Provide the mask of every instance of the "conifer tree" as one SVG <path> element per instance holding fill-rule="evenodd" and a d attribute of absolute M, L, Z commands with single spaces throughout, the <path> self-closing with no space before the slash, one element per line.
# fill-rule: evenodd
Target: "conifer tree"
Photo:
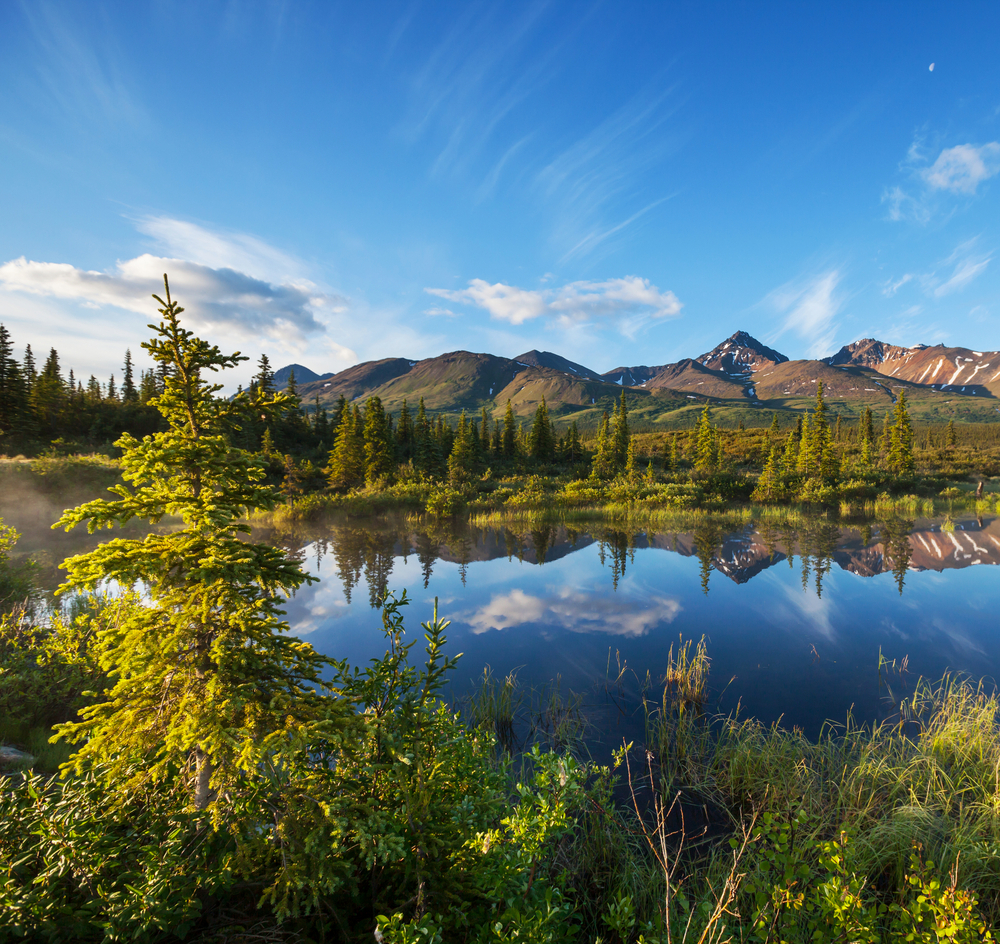
<path fill-rule="evenodd" d="M 486 407 L 484 405 L 481 410 L 479 431 L 480 441 L 480 456 L 484 461 L 489 459 L 491 451 L 490 417 Z"/>
<path fill-rule="evenodd" d="M 781 475 L 785 478 L 789 478 L 795 474 L 798 466 L 798 443 L 794 431 L 791 431 L 788 435 L 783 452 L 780 467 Z"/>
<path fill-rule="evenodd" d="M 619 403 L 612 421 L 612 436 L 613 440 L 612 449 L 613 462 L 616 474 L 626 469 L 628 461 L 628 453 L 631 442 L 631 435 L 628 417 L 628 407 L 624 387 L 621 392 Z"/>
<path fill-rule="evenodd" d="M 554 440 L 544 395 L 538 405 L 529 435 L 528 442 L 528 450 L 531 457 L 535 462 L 542 463 L 551 461 L 554 455 Z"/>
<path fill-rule="evenodd" d="M 957 438 L 954 420 L 949 420 L 946 432 L 946 446 L 949 448 L 955 447 L 957 443 Z"/>
<path fill-rule="evenodd" d="M 61 372 L 59 358 L 56 348 L 52 348 L 43 369 L 35 378 L 31 385 L 30 396 L 31 409 L 38 421 L 43 436 L 49 436 L 55 431 L 63 404 L 65 395 L 65 384 Z"/>
<path fill-rule="evenodd" d="M 770 501 L 780 497 L 779 468 L 778 447 L 774 446 L 770 451 L 761 475 L 751 496 L 752 501 Z"/>
<path fill-rule="evenodd" d="M 121 389 L 121 393 L 122 401 L 128 403 L 134 402 L 138 399 L 138 395 L 134 381 L 134 377 L 132 359 L 130 349 L 126 350 L 123 372 L 123 379 Z"/>
<path fill-rule="evenodd" d="M 577 423 L 574 419 L 566 433 L 564 456 L 566 460 L 571 463 L 579 461 L 583 456 L 583 451 Z"/>
<path fill-rule="evenodd" d="M 338 735 L 349 714 L 343 700 L 322 697 L 322 673 L 332 662 L 286 634 L 280 601 L 310 579 L 281 549 L 247 540 L 250 528 L 241 521 L 250 510 L 274 508 L 280 495 L 267 485 L 261 458 L 230 446 L 225 431 L 249 412 L 274 418 L 284 405 L 280 396 L 225 400 L 215 396 L 222 386 L 207 382 L 204 374 L 237 366 L 240 354 L 225 355 L 180 326 L 181 307 L 171 299 L 165 277 L 165 301 L 156 296 L 162 317 L 152 340 L 143 345 L 155 361 L 172 366 L 157 405 L 167 428 L 140 441 L 127 434 L 118 439 L 126 485 L 115 486 L 117 501 L 95 500 L 65 513 L 57 524 L 69 528 L 86 521 L 90 531 L 142 518 L 154 523 L 171 514 L 182 519 L 182 529 L 165 533 L 152 532 L 141 539 L 118 538 L 64 562 L 69 575 L 63 590 L 91 590 L 111 579 L 123 587 L 145 586 L 145 600 L 122 599 L 116 606 L 116 618 L 99 631 L 98 650 L 112 687 L 102 701 L 80 711 L 81 721 L 60 726 L 59 734 L 82 743 L 72 761 L 77 769 L 93 763 L 114 789 L 176 778 L 184 785 L 194 809 L 216 808 L 216 823 L 260 796 L 278 824 L 285 808 L 273 786 L 308 757 L 308 744 Z"/>
<path fill-rule="evenodd" d="M 516 423 L 515 418 L 510 400 L 508 398 L 504 417 L 502 437 L 502 448 L 503 456 L 509 459 L 514 457 L 516 453 Z"/>
<path fill-rule="evenodd" d="M 363 430 L 364 476 L 366 485 L 371 486 L 392 472 L 395 464 L 393 446 L 388 419 L 379 396 L 371 396 L 365 405 Z"/>
<path fill-rule="evenodd" d="M 30 344 L 27 344 L 25 350 L 22 374 L 26 389 L 29 395 L 31 393 L 37 377 L 35 361 Z"/>
<path fill-rule="evenodd" d="M 6 328 L 0 323 L 0 435 L 10 435 L 24 430 L 28 422 L 27 409 L 28 405 L 27 390 L 22 374 L 21 368 L 13 356 L 13 344 Z M 5 446 L 0 439 L 0 450 Z"/>
<path fill-rule="evenodd" d="M 774 436 L 778 434 L 779 430 L 779 426 L 777 413 L 775 411 L 772 415 L 772 420 L 769 429 L 769 435 Z"/>
<path fill-rule="evenodd" d="M 363 483 L 365 470 L 363 424 L 356 404 L 353 409 L 346 407 L 339 427 L 326 472 L 331 487 L 343 489 L 352 488 Z"/>
<path fill-rule="evenodd" d="M 264 395 L 269 395 L 273 393 L 275 389 L 274 384 L 274 373 L 271 368 L 269 360 L 266 354 L 262 354 L 258 360 L 257 371 L 251 382 L 251 390 Z"/>
<path fill-rule="evenodd" d="M 709 472 L 714 470 L 717 457 L 716 438 L 716 431 L 711 422 L 709 408 L 707 403 L 699 417 L 695 430 L 695 470 L 702 472 Z"/>
<path fill-rule="evenodd" d="M 118 397 L 114 374 L 112 373 L 109 378 L 109 381 L 107 387 L 106 399 L 109 401 L 116 401 Z"/>
<path fill-rule="evenodd" d="M 615 473 L 613 458 L 613 448 L 611 443 L 610 422 L 609 414 L 605 410 L 598 428 L 592 465 L 592 475 L 599 479 L 606 480 L 614 477 Z"/>
<path fill-rule="evenodd" d="M 455 433 L 453 445 L 448 458 L 448 474 L 450 484 L 455 487 L 460 487 L 468 483 L 472 478 L 475 467 L 475 441 L 472 430 L 472 425 L 468 421 L 465 411 L 463 410 Z"/>
<path fill-rule="evenodd" d="M 797 471 L 806 477 L 810 477 L 816 473 L 817 467 L 813 443 L 812 426 L 812 417 L 808 412 L 801 418 L 801 432 L 797 467 Z"/>
<path fill-rule="evenodd" d="M 396 439 L 397 453 L 402 461 L 413 457 L 414 426 L 406 398 L 403 399 L 398 422 L 396 426 Z"/>
<path fill-rule="evenodd" d="M 895 421 L 891 430 L 889 451 L 887 463 L 890 470 L 896 474 L 903 477 L 912 475 L 915 470 L 915 463 L 913 453 L 913 431 L 906 404 L 905 391 L 901 389 L 895 405 Z"/>

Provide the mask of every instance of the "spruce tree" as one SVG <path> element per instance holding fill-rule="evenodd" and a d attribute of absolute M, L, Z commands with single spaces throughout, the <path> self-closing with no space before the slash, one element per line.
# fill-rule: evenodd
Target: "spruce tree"
<path fill-rule="evenodd" d="M 699 417 L 695 430 L 695 469 L 700 472 L 712 472 L 715 468 L 717 456 L 716 437 L 716 432 L 710 420 L 710 411 L 707 403 Z"/>
<path fill-rule="evenodd" d="M 395 459 L 388 419 L 379 396 L 369 397 L 365 407 L 363 431 L 364 449 L 364 476 L 366 485 L 372 486 L 382 478 L 391 474 L 395 465 Z"/>
<path fill-rule="evenodd" d="M 545 400 L 543 396 L 537 408 L 528 439 L 528 450 L 531 457 L 536 463 L 545 463 L 551 461 L 554 456 L 554 440 Z"/>
<path fill-rule="evenodd" d="M 414 429 L 413 420 L 410 413 L 406 399 L 404 398 L 401 408 L 398 422 L 396 428 L 396 441 L 398 457 L 403 461 L 412 458 L 413 453 Z"/>
<path fill-rule="evenodd" d="M 0 323 L 0 435 L 9 436 L 25 429 L 28 424 L 27 411 L 28 407 L 27 390 L 22 374 L 21 368 L 13 356 L 13 344 L 6 328 Z M 6 446 L 0 439 L 0 451 Z"/>
<path fill-rule="evenodd" d="M 779 470 L 778 447 L 774 446 L 770 451 L 761 475 L 751 496 L 752 501 L 772 501 L 780 496 Z"/>
<path fill-rule="evenodd" d="M 777 413 L 775 411 L 772 415 L 772 420 L 769 429 L 769 435 L 774 436 L 778 434 L 779 430 L 779 426 Z"/>
<path fill-rule="evenodd" d="M 268 544 L 250 542 L 244 518 L 252 510 L 274 508 L 280 496 L 266 482 L 261 458 L 231 446 L 225 432 L 249 413 L 273 418 L 284 405 L 280 397 L 221 399 L 205 374 L 238 366 L 240 354 L 225 355 L 180 326 L 181 307 L 171 299 L 165 277 L 166 301 L 156 296 L 162 317 L 152 340 L 142 344 L 156 362 L 170 366 L 165 390 L 156 403 L 167 428 L 140 441 L 125 433 L 118 441 L 125 484 L 114 487 L 118 500 L 95 500 L 65 513 L 57 524 L 68 528 L 86 522 L 90 531 L 142 518 L 154 524 L 170 514 L 183 522 L 181 529 L 137 539 L 116 538 L 64 563 L 69 575 L 62 590 L 93 590 L 111 580 L 123 587 L 144 586 L 144 599 L 123 598 L 115 605 L 116 617 L 98 630 L 97 650 L 112 687 L 101 701 L 80 711 L 81 721 L 60 726 L 60 735 L 82 743 L 72 761 L 77 770 L 92 763 L 113 789 L 125 789 L 153 781 L 180 780 L 195 810 L 214 806 L 216 823 L 259 801 L 277 825 L 286 811 L 278 784 L 309 759 L 309 745 L 343 730 L 349 714 L 343 700 L 322 697 L 322 674 L 333 663 L 288 633 L 279 604 L 310 578 L 283 551 Z"/>
<path fill-rule="evenodd" d="M 502 448 L 503 456 L 509 459 L 514 457 L 516 453 L 516 422 L 511 403 L 508 398 L 504 417 L 502 437 Z"/>
<path fill-rule="evenodd" d="M 946 432 L 946 445 L 949 449 L 955 447 L 957 443 L 957 438 L 954 420 L 949 420 Z"/>
<path fill-rule="evenodd" d="M 35 361 L 30 344 L 27 344 L 25 350 L 22 373 L 27 392 L 30 394 L 32 390 L 37 377 Z"/>
<path fill-rule="evenodd" d="M 130 349 L 126 350 L 123 372 L 123 379 L 121 387 L 121 392 L 122 402 L 131 403 L 138 399 L 138 395 L 134 381 L 134 377 L 132 359 Z"/>
<path fill-rule="evenodd" d="M 631 435 L 628 414 L 627 398 L 623 387 L 619 403 L 612 421 L 612 453 L 614 466 L 616 474 L 625 470 L 628 463 L 628 455 L 631 442 Z"/>
<path fill-rule="evenodd" d="M 326 471 L 329 483 L 333 488 L 346 489 L 360 485 L 364 480 L 364 442 L 362 421 L 356 404 L 353 409 L 346 407 L 338 429 L 334 445 Z"/>
<path fill-rule="evenodd" d="M 461 487 L 471 481 L 475 468 L 475 442 L 471 426 L 464 410 L 461 415 L 451 451 L 448 458 L 448 475 L 450 484 L 454 487 Z"/>
<path fill-rule="evenodd" d="M 616 472 L 613 459 L 613 448 L 610 429 L 610 419 L 608 414 L 605 410 L 598 428 L 592 465 L 592 475 L 598 479 L 605 480 L 613 478 Z"/>
<path fill-rule="evenodd" d="M 905 391 L 901 389 L 895 405 L 895 421 L 891 429 L 888 462 L 889 469 L 899 476 L 904 477 L 911 476 L 915 470 L 915 463 L 913 453 L 913 431 L 906 404 Z"/>
<path fill-rule="evenodd" d="M 490 417 L 486 407 L 484 405 L 481 410 L 479 434 L 480 436 L 480 455 L 485 462 L 490 458 L 491 450 Z"/>

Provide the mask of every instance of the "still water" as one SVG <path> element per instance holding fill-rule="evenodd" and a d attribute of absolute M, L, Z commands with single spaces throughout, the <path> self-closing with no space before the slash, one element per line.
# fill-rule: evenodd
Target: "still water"
<path fill-rule="evenodd" d="M 825 720 L 844 721 L 849 711 L 867 723 L 896 711 L 880 681 L 879 657 L 906 663 L 909 673 L 891 679 L 895 696 L 911 689 L 920 675 L 937 680 L 948 670 L 991 681 L 1000 675 L 1000 518 L 957 516 L 952 520 L 891 520 L 850 527 L 821 518 L 788 526 L 749 525 L 735 529 L 709 523 L 687 532 L 627 531 L 592 524 L 575 530 L 561 525 L 526 531 L 476 528 L 457 521 L 435 525 L 383 519 L 334 521 L 282 530 L 256 529 L 255 538 L 286 547 L 319 582 L 302 589 L 285 607 L 292 629 L 324 653 L 361 665 L 386 651 L 377 603 L 385 589 L 407 594 L 407 638 L 422 643 L 421 621 L 429 619 L 437 596 L 441 614 L 450 620 L 448 649 L 463 654 L 449 691 L 457 702 L 477 684 L 486 665 L 501 678 L 514 671 L 524 692 L 558 684 L 562 695 L 578 694 L 593 725 L 593 737 L 607 746 L 642 737 L 642 690 L 654 696 L 678 639 L 706 639 L 711 660 L 712 710 L 731 711 L 797 727 L 815 737 Z M 62 578 L 58 562 L 113 535 L 50 531 L 59 509 L 36 504 L 0 504 L 0 513 L 23 533 L 17 550 L 40 560 L 42 582 L 53 589 Z M 142 528 L 130 526 L 124 536 L 142 537 Z"/>
<path fill-rule="evenodd" d="M 606 742 L 641 737 L 640 697 L 644 683 L 656 689 L 677 639 L 708 639 L 714 708 L 794 725 L 815 737 L 825 719 L 844 720 L 849 712 L 869 723 L 895 711 L 880 680 L 879 656 L 907 665 L 909 673 L 891 680 L 897 695 L 922 675 L 937 679 L 948 670 L 990 680 L 997 676 L 1000 636 L 1000 518 L 894 521 L 849 528 L 821 520 L 793 528 L 746 527 L 733 531 L 711 524 L 689 532 L 670 533 L 556 526 L 525 532 L 454 524 L 428 529 L 401 522 L 352 521 L 284 534 L 260 534 L 300 555 L 305 569 L 321 579 L 289 601 L 287 612 L 292 628 L 322 652 L 360 664 L 385 652 L 376 603 L 385 587 L 412 600 L 406 612 L 409 639 L 421 640 L 420 622 L 430 617 L 436 596 L 442 615 L 450 619 L 449 649 L 464 654 L 453 679 L 453 695 L 470 690 L 487 665 L 499 677 L 515 670 L 522 686 L 540 688 L 558 679 L 561 691 L 579 694 Z"/>

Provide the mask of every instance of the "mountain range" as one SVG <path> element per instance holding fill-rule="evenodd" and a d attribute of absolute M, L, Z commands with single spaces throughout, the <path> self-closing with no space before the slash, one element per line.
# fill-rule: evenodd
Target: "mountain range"
<path fill-rule="evenodd" d="M 689 425 L 692 412 L 709 403 L 734 419 L 737 415 L 758 426 L 764 419 L 751 420 L 751 414 L 803 410 L 812 404 L 820 380 L 832 410 L 852 417 L 867 405 L 878 413 L 889 409 L 902 389 L 917 417 L 930 421 L 963 420 L 994 421 L 1000 418 L 1000 352 L 978 352 L 967 348 L 919 345 L 906 348 L 867 338 L 842 347 L 835 355 L 821 360 L 791 360 L 743 331 L 739 331 L 701 356 L 658 366 L 621 366 L 603 374 L 550 352 L 533 350 L 514 358 L 458 350 L 427 359 L 388 358 L 361 363 L 339 372 L 316 373 L 296 363 L 275 372 L 276 385 L 284 387 L 293 371 L 300 396 L 310 409 L 316 402 L 328 408 L 343 395 L 349 402 L 377 394 L 389 411 L 398 411 L 405 399 L 412 407 L 423 397 L 427 410 L 452 414 L 465 410 L 477 412 L 484 406 L 492 416 L 501 416 L 509 399 L 517 416 L 530 417 L 543 397 L 559 426 L 577 419 L 583 427 L 593 426 L 623 388 L 629 389 L 632 414 L 640 420 L 666 427 Z"/>

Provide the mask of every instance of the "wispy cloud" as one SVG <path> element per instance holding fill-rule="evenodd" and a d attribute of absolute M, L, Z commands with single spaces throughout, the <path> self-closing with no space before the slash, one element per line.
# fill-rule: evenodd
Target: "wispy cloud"
<path fill-rule="evenodd" d="M 145 216 L 134 220 L 136 228 L 142 233 L 152 238 L 157 249 L 166 256 L 194 261 L 208 267 L 233 269 L 275 283 L 288 283 L 306 277 L 306 267 L 300 260 L 250 234 L 213 229 L 189 221 L 163 216 Z"/>
<path fill-rule="evenodd" d="M 992 258 L 992 252 L 984 254 L 975 250 L 979 239 L 975 238 L 962 243 L 939 265 L 947 271 L 943 276 L 936 270 L 925 274 L 920 278 L 926 294 L 939 298 L 960 291 L 966 287 L 986 270 Z"/>
<path fill-rule="evenodd" d="M 928 164 L 928 157 L 922 141 L 916 140 L 911 145 L 900 168 L 917 183 L 915 192 L 898 185 L 886 188 L 882 195 L 882 203 L 887 206 L 889 220 L 927 224 L 940 206 L 942 194 L 963 195 L 969 197 L 976 195 L 979 185 L 1000 172 L 1000 142 L 990 142 L 982 145 L 962 144 L 941 150 L 932 164 Z"/>
<path fill-rule="evenodd" d="M 81 126 L 105 125 L 144 127 L 150 124 L 148 113 L 136 95 L 137 81 L 123 72 L 124 55 L 114 44 L 115 31 L 103 23 L 100 8 L 76 8 L 44 2 L 20 4 L 20 11 L 28 26 L 28 35 L 36 50 L 34 76 L 26 79 L 35 81 L 42 94 L 60 110 L 65 118 Z"/>
<path fill-rule="evenodd" d="M 634 276 L 600 282 L 579 281 L 566 284 L 560 288 L 529 290 L 501 283 L 491 284 L 481 279 L 470 280 L 468 288 L 459 290 L 427 288 L 428 293 L 456 303 L 469 304 L 487 311 L 492 318 L 518 325 L 542 317 L 552 318 L 565 327 L 601 319 L 617 319 L 620 323 L 629 322 L 628 329 L 635 330 L 635 319 L 661 319 L 680 315 L 682 304 L 673 292 L 660 290 L 648 280 Z"/>
<path fill-rule="evenodd" d="M 775 340 L 790 330 L 806 343 L 808 357 L 819 358 L 831 352 L 837 329 L 836 318 L 842 306 L 842 300 L 836 291 L 841 279 L 840 269 L 832 269 L 817 275 L 784 284 L 767 295 L 761 303 L 784 315 L 783 324 L 773 336 Z"/>
<path fill-rule="evenodd" d="M 914 279 L 913 274 L 908 273 L 895 280 L 889 280 L 883 287 L 882 294 L 887 297 L 893 297 L 901 287 Z"/>
<path fill-rule="evenodd" d="M 921 175 L 931 189 L 947 190 L 955 193 L 974 194 L 979 184 L 997 174 L 1000 169 L 1000 142 L 991 142 L 978 147 L 970 144 L 959 145 L 942 151 L 932 166 L 923 170 Z"/>

